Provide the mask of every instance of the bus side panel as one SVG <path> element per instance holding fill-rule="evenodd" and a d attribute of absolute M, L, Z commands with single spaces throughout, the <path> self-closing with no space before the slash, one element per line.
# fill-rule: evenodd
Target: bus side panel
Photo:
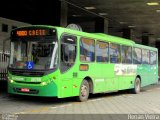
<path fill-rule="evenodd" d="M 119 90 L 130 89 L 134 87 L 134 83 L 133 85 L 135 78 L 135 74 L 134 76 L 122 75 L 124 76 L 120 76 L 119 79 Z"/>
<path fill-rule="evenodd" d="M 151 76 L 150 74 L 150 81 L 149 79 L 150 83 L 148 84 L 158 83 L 158 67 L 155 65 L 151 65 L 150 68 L 150 72 Z"/>
<path fill-rule="evenodd" d="M 107 70 L 104 68 L 105 64 L 97 63 L 94 65 L 90 65 L 90 74 L 92 74 L 94 82 L 94 93 L 103 92 L 104 92 L 106 88 L 105 79 L 106 81 L 104 74 L 103 75 L 104 71 L 106 75 L 107 74 Z"/>
<path fill-rule="evenodd" d="M 142 69 L 140 73 L 141 75 L 141 85 L 142 87 L 148 85 L 149 85 L 150 77 L 149 78 L 150 74 L 150 70 L 149 65 L 144 65 L 146 64 L 142 65 L 141 64 L 141 69 Z"/>
<path fill-rule="evenodd" d="M 80 86 L 79 83 L 80 82 L 73 82 L 78 80 L 77 76 L 78 78 L 78 67 L 77 63 L 75 64 L 74 65 L 74 66 L 64 73 L 61 74 L 59 87 L 60 93 L 58 97 L 60 98 L 69 97 L 77 95 L 78 90 L 79 90 L 78 86 Z M 73 93 L 73 87 L 75 91 Z"/>
<path fill-rule="evenodd" d="M 115 78 L 118 78 L 118 89 L 116 90 L 121 90 L 133 88 L 133 84 L 135 79 L 137 67 L 137 65 L 127 64 L 115 64 L 113 73 L 115 74 Z"/>
<path fill-rule="evenodd" d="M 113 91 L 118 90 L 119 82 L 118 83 L 119 79 L 117 75 L 116 77 L 114 71 L 114 66 L 116 65 L 108 63 L 107 64 L 100 66 L 104 69 L 102 71 L 103 75 L 101 75 L 105 78 L 106 82 L 105 80 L 106 87 L 105 89 L 106 93 L 108 91 Z"/>
<path fill-rule="evenodd" d="M 141 79 L 141 87 L 149 85 L 153 79 L 151 79 L 151 73 L 152 75 L 151 71 L 152 73 L 150 66 L 148 65 L 139 65 L 137 73 L 137 75 L 140 75 Z"/>
<path fill-rule="evenodd" d="M 77 73 L 77 77 L 74 78 L 73 75 L 73 71 L 71 70 L 72 71 L 68 71 L 68 72 L 65 76 L 65 74 L 61 76 L 59 84 L 59 93 L 58 98 L 63 98 L 67 97 L 78 96 L 80 92 L 80 88 L 83 78 L 78 78 L 79 75 L 80 77 L 80 73 Z"/>
<path fill-rule="evenodd" d="M 97 64 L 93 63 L 95 62 L 91 63 L 84 62 L 79 64 L 84 64 L 88 65 L 88 70 L 84 71 L 81 71 L 80 69 L 79 74 L 79 79 L 80 79 L 84 80 L 86 77 L 91 79 L 93 83 L 93 89 L 94 93 L 102 92 L 105 91 L 105 79 L 106 78 L 102 77 L 102 71 L 105 70 L 101 68 L 102 65 L 95 63 Z"/>
<path fill-rule="evenodd" d="M 73 80 L 73 84 L 72 95 L 75 96 L 79 96 L 80 91 L 80 87 L 83 79 L 81 78 L 77 78 Z"/>
<path fill-rule="evenodd" d="M 158 81 L 158 69 L 155 65 L 151 66 L 152 65 L 147 65 L 143 64 L 145 65 L 138 65 L 137 72 L 137 76 L 138 74 L 141 78 L 141 87 L 143 87 L 151 84 L 159 82 Z"/>

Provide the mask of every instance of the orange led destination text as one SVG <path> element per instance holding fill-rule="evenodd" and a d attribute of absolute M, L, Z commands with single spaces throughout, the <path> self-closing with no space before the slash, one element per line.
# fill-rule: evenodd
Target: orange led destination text
<path fill-rule="evenodd" d="M 25 30 L 17 31 L 16 34 L 18 36 L 39 36 L 46 35 L 46 31 L 41 29 L 37 29 L 39 30 Z"/>

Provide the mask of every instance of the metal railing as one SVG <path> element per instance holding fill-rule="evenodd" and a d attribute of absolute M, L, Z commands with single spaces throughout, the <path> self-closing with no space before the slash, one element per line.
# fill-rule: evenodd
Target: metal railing
<path fill-rule="evenodd" d="M 5 54 L 8 54 L 9 55 L 10 53 L 8 51 L 5 51 L 6 52 L 0 51 L 0 80 L 6 80 L 7 77 L 7 68 L 9 63 L 9 57 L 6 56 Z M 4 53 L 6 53 L 4 54 Z"/>

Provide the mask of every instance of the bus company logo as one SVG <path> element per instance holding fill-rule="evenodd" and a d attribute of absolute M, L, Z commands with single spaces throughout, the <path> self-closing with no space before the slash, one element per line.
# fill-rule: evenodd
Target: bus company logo
<path fill-rule="evenodd" d="M 119 64 L 115 64 L 114 71 L 116 76 L 117 75 L 135 75 L 136 73 L 137 65 L 125 65 Z"/>
<path fill-rule="evenodd" d="M 14 114 L 6 113 L 7 114 L 2 114 L 2 120 L 17 120 L 18 119 L 18 115 Z"/>

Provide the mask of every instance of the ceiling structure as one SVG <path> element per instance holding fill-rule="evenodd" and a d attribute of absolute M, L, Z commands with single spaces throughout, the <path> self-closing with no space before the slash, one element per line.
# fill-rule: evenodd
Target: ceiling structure
<path fill-rule="evenodd" d="M 3 1 L 0 8 L 0 17 L 2 17 L 15 20 L 24 22 L 32 24 L 49 24 L 51 25 L 58 24 L 56 18 L 59 18 L 60 14 L 60 10 L 58 8 L 59 4 L 59 0 L 52 1 L 50 0 L 46 0 L 45 2 L 40 0 L 25 0 L 27 1 L 19 0 L 3 0 Z M 56 5 L 57 7 L 57 8 L 55 7 Z"/>
<path fill-rule="evenodd" d="M 78 19 L 79 21 L 82 16 L 82 20 L 85 16 L 85 20 L 90 20 L 95 18 L 96 17 L 100 17 L 105 18 L 109 20 L 109 30 L 111 31 L 122 32 L 123 27 L 124 28 L 131 28 L 134 32 L 135 30 L 135 35 L 138 39 L 139 38 L 143 35 L 147 35 L 155 39 L 156 40 L 160 40 L 160 5 L 160 0 L 78 0 L 63 0 L 68 2 L 71 9 L 69 9 L 68 15 L 69 19 L 73 18 L 73 17 Z M 12 18 L 10 19 L 18 20 L 23 22 L 27 22 L 33 24 L 37 23 L 38 24 L 44 23 L 45 24 L 52 24 L 54 22 L 55 16 L 59 16 L 58 14 L 53 16 L 52 13 L 58 9 L 52 6 L 56 4 L 56 2 L 55 1 L 45 0 L 47 1 L 30 0 L 24 1 L 20 0 L 16 0 L 8 1 L 10 0 L 5 0 L 4 2 L 3 0 L 3 5 L 0 9 L 1 13 L 1 17 Z M 157 5 L 151 6 L 147 5 L 148 2 L 158 2 L 159 4 Z M 85 7 L 94 7 L 94 9 L 87 10 Z M 104 15 L 100 15 L 100 13 L 106 14 Z"/>
<path fill-rule="evenodd" d="M 137 38 L 141 37 L 142 35 L 146 35 L 150 36 L 156 40 L 159 40 L 160 38 L 160 0 L 83 0 L 79 1 L 75 0 L 67 0 L 68 2 L 73 4 L 82 8 L 89 7 L 94 7 L 94 8 L 87 11 L 90 11 L 99 15 L 103 13 L 106 15 L 101 15 L 101 16 L 106 18 L 109 19 L 109 29 L 114 29 L 121 32 L 121 29 L 124 28 L 129 28 L 134 30 Z M 149 5 L 146 3 L 150 3 L 152 2 L 156 2 L 157 5 Z"/>

